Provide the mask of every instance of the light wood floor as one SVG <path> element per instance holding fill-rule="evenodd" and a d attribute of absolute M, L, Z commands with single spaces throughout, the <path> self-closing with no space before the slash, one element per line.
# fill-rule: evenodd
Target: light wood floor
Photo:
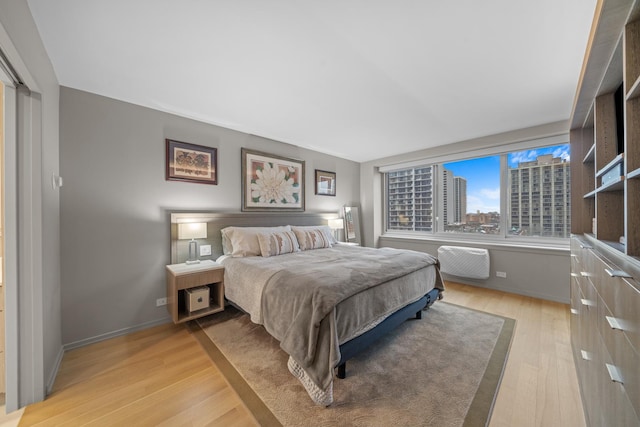
<path fill-rule="evenodd" d="M 45 401 L 26 407 L 20 426 L 134 425 L 197 426 L 253 426 L 257 423 L 185 326 L 165 325 L 66 352 L 52 393 Z M 516 330 L 507 364 L 495 405 L 490 425 L 494 427 L 531 426 L 585 426 L 569 339 L 569 310 L 567 305 L 448 282 L 444 300 L 452 303 L 517 319 Z"/>

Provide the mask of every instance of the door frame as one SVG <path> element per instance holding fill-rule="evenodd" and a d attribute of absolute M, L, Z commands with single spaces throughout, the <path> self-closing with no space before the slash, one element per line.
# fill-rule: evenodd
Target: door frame
<path fill-rule="evenodd" d="M 0 22 L 0 47 L 11 66 L 21 77 L 23 84 L 15 84 L 13 78 L 0 68 L 0 76 L 4 84 L 4 148 L 3 182 L 5 194 L 4 210 L 5 218 L 4 288 L 5 292 L 5 364 L 6 392 L 5 407 L 8 414 L 28 404 L 43 400 L 46 395 L 44 383 L 43 282 L 42 237 L 42 109 L 38 87 L 14 46 L 8 34 Z"/>

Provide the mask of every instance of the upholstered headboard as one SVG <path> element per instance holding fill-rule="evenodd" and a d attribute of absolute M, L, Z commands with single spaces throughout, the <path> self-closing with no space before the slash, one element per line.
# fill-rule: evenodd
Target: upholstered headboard
<path fill-rule="evenodd" d="M 182 211 L 170 213 L 171 229 L 171 264 L 184 262 L 188 257 L 188 248 L 189 240 L 178 240 L 178 224 L 189 222 L 207 223 L 207 238 L 197 240 L 198 246 L 211 245 L 211 256 L 199 256 L 200 260 L 209 259 L 215 260 L 223 253 L 222 248 L 221 229 L 228 226 L 244 226 L 251 227 L 255 226 L 306 225 L 327 225 L 328 220 L 339 218 L 338 212 L 319 213 L 267 212 L 250 212 L 236 213 L 214 212 L 192 212 Z"/>

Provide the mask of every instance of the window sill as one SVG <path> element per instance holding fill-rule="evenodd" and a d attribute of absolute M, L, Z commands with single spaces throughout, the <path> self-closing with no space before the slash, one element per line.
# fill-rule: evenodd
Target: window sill
<path fill-rule="evenodd" d="M 428 242 L 432 244 L 443 245 L 456 245 L 478 247 L 493 249 L 509 250 L 536 251 L 566 253 L 570 253 L 570 243 L 569 239 L 558 239 L 551 242 L 541 241 L 538 239 L 498 238 L 487 237 L 482 239 L 462 238 L 456 235 L 442 234 L 429 235 L 425 234 L 391 233 L 387 232 L 380 236 L 380 241 Z"/>

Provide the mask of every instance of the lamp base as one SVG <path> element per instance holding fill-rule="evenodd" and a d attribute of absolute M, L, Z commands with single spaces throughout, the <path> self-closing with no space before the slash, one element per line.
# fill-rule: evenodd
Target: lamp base
<path fill-rule="evenodd" d="M 196 264 L 200 263 L 200 261 L 197 257 L 197 243 L 193 238 L 189 243 L 189 256 L 187 261 L 186 262 L 187 265 Z"/>

